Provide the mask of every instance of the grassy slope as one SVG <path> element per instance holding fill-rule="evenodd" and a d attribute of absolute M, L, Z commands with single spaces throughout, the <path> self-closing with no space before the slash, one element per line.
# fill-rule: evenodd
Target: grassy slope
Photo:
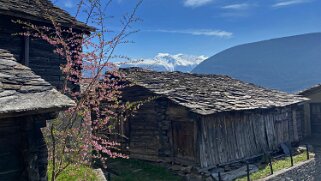
<path fill-rule="evenodd" d="M 120 174 L 120 176 L 112 176 L 112 180 L 115 181 L 152 181 L 181 181 L 182 179 L 181 177 L 174 175 L 165 168 L 160 166 L 149 163 L 143 161 L 128 159 L 130 160 L 119 159 L 115 159 L 117 160 L 112 160 L 110 163 L 110 167 L 114 170 Z"/>
<path fill-rule="evenodd" d="M 290 158 L 288 157 L 283 159 L 272 161 L 273 169 L 274 172 L 287 168 L 289 168 L 291 165 Z M 270 175 L 270 169 L 269 165 L 266 165 L 261 168 L 258 169 L 260 170 L 256 172 L 251 174 L 250 176 L 251 180 L 255 180 L 266 177 Z M 301 153 L 293 157 L 293 160 L 294 164 L 307 160 L 306 156 L 306 152 Z M 247 177 L 246 176 L 236 180 L 237 181 L 246 181 L 247 179 Z"/>
<path fill-rule="evenodd" d="M 86 166 L 78 165 L 72 165 L 68 167 L 67 168 L 67 169 L 62 172 L 62 174 L 58 176 L 57 180 L 60 181 L 93 181 L 97 180 L 97 177 L 95 172 L 94 172 L 92 168 Z M 50 163 L 48 166 L 48 180 L 50 181 L 51 179 L 51 174 L 52 166 Z"/>

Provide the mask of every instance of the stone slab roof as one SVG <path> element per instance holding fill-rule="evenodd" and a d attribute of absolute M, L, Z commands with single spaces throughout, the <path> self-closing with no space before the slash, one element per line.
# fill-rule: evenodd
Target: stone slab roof
<path fill-rule="evenodd" d="M 57 21 L 63 25 L 73 25 L 77 28 L 79 29 L 83 29 L 89 31 L 94 29 L 79 21 L 78 21 L 68 13 L 65 11 L 53 5 L 53 3 L 49 0 L 0 0 L 0 14 L 8 15 L 10 16 L 37 21 L 50 22 L 51 24 L 50 17 L 54 17 L 56 21 Z"/>
<path fill-rule="evenodd" d="M 316 84 L 318 85 L 315 85 L 311 87 L 304 90 L 298 92 L 297 94 L 304 96 L 308 96 L 317 92 L 320 92 L 321 90 L 321 84 Z"/>
<path fill-rule="evenodd" d="M 0 117 L 6 117 L 6 115 L 13 116 L 16 114 L 35 114 L 48 112 L 57 111 L 73 106 L 75 103 L 71 99 L 64 95 L 60 93 L 55 89 L 49 83 L 44 80 L 39 76 L 34 74 L 31 69 L 16 62 L 16 61 L 12 54 L 5 50 L 0 49 Z"/>
<path fill-rule="evenodd" d="M 253 84 L 243 82 L 227 76 L 219 75 L 202 75 L 177 72 L 156 72 L 134 68 L 123 69 L 123 71 L 127 72 L 127 78 L 133 83 L 148 89 L 159 95 L 164 96 L 177 103 L 188 108 L 194 112 L 204 115 L 212 114 L 220 112 L 257 109 L 271 108 L 278 107 L 282 107 L 302 102 L 308 100 L 307 98 L 274 90 L 271 90 L 260 87 Z"/>

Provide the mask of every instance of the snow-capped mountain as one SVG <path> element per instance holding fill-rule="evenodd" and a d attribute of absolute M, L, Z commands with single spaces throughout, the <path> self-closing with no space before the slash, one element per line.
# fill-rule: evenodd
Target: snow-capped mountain
<path fill-rule="evenodd" d="M 201 63 L 192 71 L 193 73 L 214 74 L 221 74 L 228 75 L 241 80 L 249 82 L 269 88 L 279 89 L 280 90 L 290 92 L 296 92 L 321 83 L 321 33 L 309 33 L 311 34 L 306 34 L 280 38 L 245 44 L 233 47 L 223 51 L 209 58 Z"/>
<path fill-rule="evenodd" d="M 181 54 L 177 54 L 173 55 L 166 53 L 158 53 L 154 58 L 150 59 L 136 60 L 132 62 L 124 64 L 123 63 L 120 67 L 124 68 L 131 67 L 140 67 L 152 70 L 159 71 L 174 71 L 189 72 L 193 69 L 204 60 L 208 58 L 208 57 L 202 55 L 200 56 L 189 55 Z"/>

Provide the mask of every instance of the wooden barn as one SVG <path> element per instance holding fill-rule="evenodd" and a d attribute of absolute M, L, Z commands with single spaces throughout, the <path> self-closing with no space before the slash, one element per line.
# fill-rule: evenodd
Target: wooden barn
<path fill-rule="evenodd" d="M 46 120 L 55 118 L 58 112 L 76 104 L 71 99 L 61 94 L 51 85 L 33 72 L 27 67 L 20 64 L 9 51 L 0 49 L 0 181 L 34 180 L 41 181 L 47 180 L 47 148 L 40 129 L 46 126 Z"/>
<path fill-rule="evenodd" d="M 73 28 L 73 31 L 81 33 L 88 33 L 93 29 L 78 21 L 66 12 L 65 11 L 54 6 L 50 0 L 0 0 L 0 48 L 10 51 L 15 57 L 18 62 L 29 67 L 37 74 L 60 90 L 64 79 L 61 74 L 60 65 L 65 63 L 65 60 L 53 52 L 54 48 L 46 42 L 39 39 L 16 35 L 19 33 L 27 32 L 26 31 L 21 24 L 14 22 L 18 20 L 31 23 L 38 26 L 43 26 L 52 27 L 52 22 L 49 18 L 53 17 L 55 21 L 59 23 L 64 27 Z"/>
<path fill-rule="evenodd" d="M 309 98 L 309 101 L 306 101 L 302 107 L 302 114 L 304 114 L 304 135 L 307 136 L 321 136 L 321 84 L 314 86 L 305 90 L 300 92 L 299 95 Z"/>
<path fill-rule="evenodd" d="M 216 75 L 203 75 L 175 72 L 156 72 L 144 70 L 137 68 L 123 69 L 127 74 L 127 79 L 135 85 L 123 90 L 123 100 L 132 102 L 146 100 L 153 97 L 153 100 L 146 103 L 129 119 L 127 126 L 127 135 L 129 139 L 130 156 L 136 158 L 156 161 L 160 160 L 177 162 L 196 165 L 202 168 L 206 168 L 252 157 L 278 148 L 281 143 L 289 143 L 298 142 L 302 137 L 301 123 L 303 118 L 298 115 L 298 105 L 307 99 L 302 97 L 264 88 L 251 84 L 239 81 L 226 76 Z"/>

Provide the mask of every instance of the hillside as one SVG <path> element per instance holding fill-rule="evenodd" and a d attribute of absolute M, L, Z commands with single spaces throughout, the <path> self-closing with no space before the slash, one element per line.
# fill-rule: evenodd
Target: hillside
<path fill-rule="evenodd" d="M 289 92 L 296 92 L 319 83 L 321 83 L 321 33 L 313 33 L 309 34 L 306 34 L 268 40 L 252 43 L 236 46 L 223 51 L 209 58 L 201 63 L 192 71 L 193 73 L 212 74 L 223 74 L 231 76 L 235 78 L 260 85 L 265 87 L 277 89 Z"/>

